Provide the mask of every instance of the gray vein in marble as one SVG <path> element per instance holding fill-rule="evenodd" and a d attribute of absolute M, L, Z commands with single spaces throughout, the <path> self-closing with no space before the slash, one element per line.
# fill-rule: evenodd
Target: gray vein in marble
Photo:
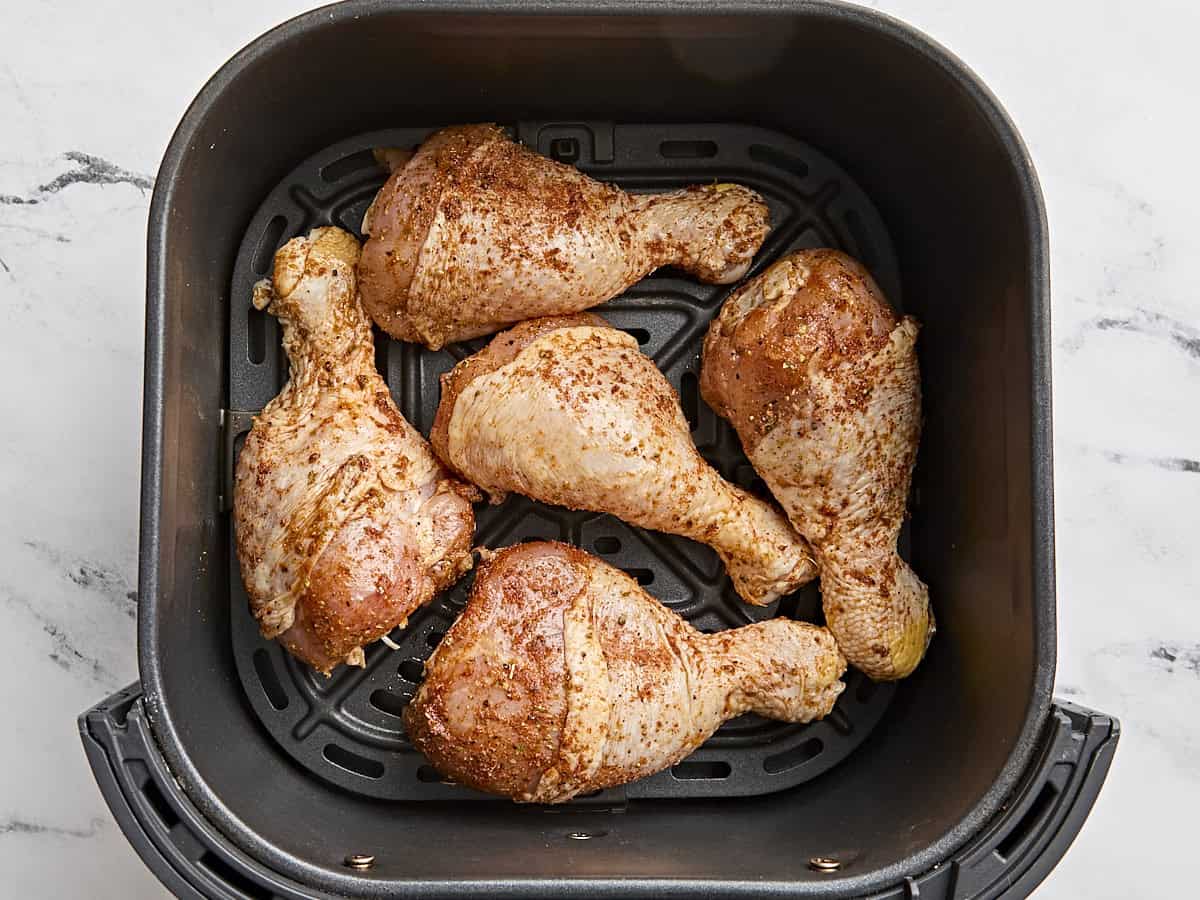
<path fill-rule="evenodd" d="M 1135 332 L 1155 337 L 1165 337 L 1195 360 L 1200 360 L 1200 332 L 1179 321 L 1167 316 L 1142 310 L 1139 318 L 1114 318 L 1108 317 L 1097 319 L 1094 323 L 1094 327 L 1099 330 L 1119 330 Z"/>
<path fill-rule="evenodd" d="M 1200 696 L 1200 644 L 1192 640 L 1176 641 L 1158 638 L 1110 643 L 1086 655 L 1088 702 L 1102 697 L 1102 708 L 1120 717 L 1128 734 L 1138 734 L 1140 739 L 1148 738 L 1184 772 L 1195 772 L 1200 764 L 1200 728 L 1191 712 Z"/>
<path fill-rule="evenodd" d="M 1152 649 L 1149 654 L 1152 659 L 1165 661 L 1167 672 L 1174 673 L 1179 666 L 1200 678 L 1200 645 L 1184 646 L 1164 643 Z"/>
<path fill-rule="evenodd" d="M 36 205 L 47 197 L 75 184 L 107 185 L 112 184 L 129 184 L 143 191 L 151 189 L 154 183 L 153 177 L 125 169 L 105 159 L 78 151 L 67 151 L 62 157 L 76 166 L 39 186 L 28 196 L 0 195 L 0 205 Z"/>
<path fill-rule="evenodd" d="M 1192 360 L 1200 362 L 1200 329 L 1167 315 L 1138 308 L 1129 316 L 1104 316 L 1095 318 L 1082 324 L 1075 335 L 1060 343 L 1063 348 L 1073 352 L 1080 349 L 1090 332 L 1120 331 L 1134 333 L 1167 341 L 1173 346 L 1182 351 Z"/>
<path fill-rule="evenodd" d="M 91 819 L 87 828 L 74 828 L 44 824 L 14 817 L 0 821 L 0 836 L 13 834 L 26 835 L 38 835 L 47 834 L 78 838 L 92 838 L 104 827 L 104 820 L 98 817 Z"/>
<path fill-rule="evenodd" d="M 78 151 L 69 151 L 64 154 L 65 158 L 78 164 L 79 168 L 62 174 L 38 188 L 38 192 L 46 194 L 55 193 L 70 185 L 78 183 L 97 184 L 110 184 L 127 183 L 146 191 L 153 187 L 153 178 L 122 168 L 107 160 Z"/>
<path fill-rule="evenodd" d="M 42 630 L 50 639 L 51 649 L 47 657 L 66 672 L 74 672 L 81 669 L 102 685 L 116 687 L 118 680 L 114 673 L 98 658 L 84 653 L 74 644 L 62 628 L 44 614 L 32 600 L 25 596 L 15 593 L 8 589 L 0 587 L 0 596 L 8 606 L 23 610 L 41 626 Z"/>
<path fill-rule="evenodd" d="M 1109 461 L 1118 464 L 1124 464 L 1129 463 L 1152 466 L 1169 471 L 1192 473 L 1200 473 L 1200 460 L 1183 457 L 1161 457 L 1111 451 L 1101 451 L 1102 456 Z"/>
<path fill-rule="evenodd" d="M 70 243 L 71 239 L 63 233 L 49 231 L 31 226 L 0 222 L 0 229 L 6 229 L 23 232 L 34 235 L 36 237 L 42 237 L 50 239 L 60 243 Z"/>
<path fill-rule="evenodd" d="M 135 618 L 137 609 L 137 592 L 121 574 L 106 566 L 80 558 L 66 556 L 56 548 L 43 542 L 27 540 L 23 543 L 60 571 L 73 583 L 85 589 L 96 592 L 118 608 L 130 618 Z"/>

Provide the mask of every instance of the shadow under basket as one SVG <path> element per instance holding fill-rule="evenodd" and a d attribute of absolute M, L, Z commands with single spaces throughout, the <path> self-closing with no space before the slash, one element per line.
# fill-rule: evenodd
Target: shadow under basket
<path fill-rule="evenodd" d="M 1055 642 L 1048 283 L 1045 216 L 1035 174 L 1014 127 L 972 72 L 927 38 L 875 12 L 832 4 L 587 3 L 558 9 L 519 0 L 496 5 L 348 2 L 301 16 L 253 42 L 216 73 L 179 124 L 157 179 L 150 216 L 139 626 L 140 682 L 80 716 L 83 741 L 104 796 L 136 850 L 170 889 L 182 897 L 698 896 L 957 898 L 1025 897 L 1058 860 L 1082 825 L 1108 770 L 1120 729 L 1112 718 L 1052 700 Z M 287 374 L 276 321 L 249 306 L 250 289 L 285 239 L 322 224 L 356 230 L 382 177 L 369 149 L 412 145 L 444 123 L 496 120 L 531 148 L 636 192 L 725 179 L 755 187 L 770 204 L 774 228 L 753 272 L 794 247 L 837 246 L 863 259 L 894 303 L 920 320 L 925 427 L 902 549 L 929 586 L 940 628 L 917 674 L 900 684 L 875 685 L 854 671 L 832 716 L 803 727 L 742 716 L 673 770 L 559 807 L 519 806 L 445 782 L 407 743 L 399 717 L 431 652 L 463 606 L 470 579 L 412 617 L 407 628 L 368 650 L 366 667 L 319 678 L 258 635 L 239 579 L 228 511 L 232 468 L 252 415 L 277 393 Z M 711 632 L 775 614 L 820 620 L 814 586 L 761 611 L 737 602 L 714 553 L 688 541 L 643 531 L 602 515 L 563 511 L 518 497 L 479 511 L 478 542 L 494 547 L 541 537 L 571 541 L 625 569 L 695 626 Z M 596 311 L 635 336 L 678 390 L 700 451 L 729 479 L 760 490 L 731 430 L 697 396 L 699 341 L 730 288 L 702 285 L 665 269 Z M 437 377 L 485 341 L 431 351 L 377 337 L 377 362 L 406 417 L 427 434 L 438 399 Z"/>

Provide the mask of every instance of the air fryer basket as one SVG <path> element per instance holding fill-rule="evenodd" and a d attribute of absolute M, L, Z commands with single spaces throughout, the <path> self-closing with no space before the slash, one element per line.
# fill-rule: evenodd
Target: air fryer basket
<path fill-rule="evenodd" d="M 405 737 L 399 715 L 423 674 L 422 664 L 465 604 L 470 577 L 391 633 L 400 650 L 371 646 L 364 669 L 341 668 L 328 680 L 292 658 L 278 643 L 263 640 L 250 612 L 230 538 L 228 563 L 234 657 L 246 694 L 261 723 L 292 758 L 321 778 L 368 796 L 389 800 L 491 799 L 443 781 Z M 771 209 L 773 233 L 756 258 L 750 276 L 796 247 L 837 246 L 865 261 L 894 303 L 901 299 L 895 256 L 881 218 L 860 189 L 828 159 L 803 143 L 771 131 L 746 126 L 522 122 L 512 132 L 522 142 L 632 191 L 670 190 L 687 184 L 734 180 L 759 190 Z M 256 410 L 276 394 L 288 371 L 276 320 L 250 304 L 252 285 L 269 272 L 274 250 L 289 238 L 324 224 L 355 231 L 386 174 L 373 160 L 372 147 L 417 145 L 434 129 L 410 128 L 371 133 L 343 140 L 305 160 L 268 194 L 242 239 L 232 277 L 229 332 L 229 403 L 223 422 L 225 455 L 223 498 L 231 498 L 235 454 Z M 479 507 L 476 542 L 492 549 L 529 539 L 561 539 L 585 547 L 633 575 L 658 598 L 706 632 L 739 625 L 778 613 L 811 620 L 820 614 L 816 584 L 767 608 L 751 607 L 738 599 L 714 551 L 689 540 L 629 526 L 610 516 L 552 507 L 514 495 L 501 505 Z M 882 716 L 896 688 L 852 672 L 836 708 L 825 720 L 802 726 L 747 715 L 730 722 L 699 751 L 670 770 L 591 799 L 595 803 L 618 803 L 625 799 L 741 796 L 781 790 L 816 777 L 851 754 Z M 734 287 L 704 284 L 663 270 L 596 311 L 635 336 L 678 391 L 700 452 L 724 475 L 751 490 L 766 490 L 741 451 L 737 435 L 698 396 L 699 350 L 710 320 Z M 376 362 L 408 420 L 427 435 L 439 400 L 439 375 L 487 343 L 487 337 L 434 351 L 376 334 Z"/>
<path fill-rule="evenodd" d="M 1055 642 L 1045 221 L 1036 179 L 1019 138 L 996 102 L 960 62 L 922 36 L 874 12 L 827 3 L 593 3 L 554 8 L 531 2 L 414 4 L 362 0 L 308 13 L 255 41 L 218 72 L 189 109 L 163 160 L 150 215 L 139 628 L 140 682 L 79 719 L 96 778 L 128 837 L 167 885 L 184 896 L 536 896 L 688 896 L 703 892 L 758 896 L 992 897 L 1027 893 L 1059 858 L 1087 815 L 1116 746 L 1116 721 L 1051 700 Z M 763 259 L 791 244 L 834 243 L 861 255 L 924 327 L 921 346 L 926 425 L 914 486 L 908 549 L 938 608 L 939 633 L 917 674 L 830 719 L 813 755 L 817 733 L 750 722 L 725 730 L 696 759 L 700 766 L 554 810 L 466 800 L 464 790 L 422 777 L 419 757 L 404 750 L 394 714 L 413 667 L 448 621 L 460 592 L 414 621 L 407 655 L 372 650 L 370 671 L 332 700 L 251 630 L 230 556 L 227 470 L 248 415 L 274 393 L 283 374 L 272 320 L 247 318 L 244 288 L 284 237 L 328 220 L 352 226 L 377 177 L 360 153 L 385 130 L 399 140 L 441 122 L 511 122 L 532 146 L 639 189 L 710 175 L 762 182 L 785 221 Z M 690 352 L 671 344 L 720 302 L 720 293 L 663 273 L 602 312 L 639 335 L 682 392 L 702 447 L 733 479 L 750 480 L 713 415 L 689 391 Z M 707 628 L 735 623 L 746 607 L 725 603 L 720 576 L 679 577 L 705 561 L 660 540 L 649 554 L 613 557 L 656 578 L 648 588 Z M 637 548 L 637 533 L 605 518 L 539 516 L 519 500 L 480 521 L 494 544 L 550 534 Z M 427 428 L 432 377 L 452 361 L 391 342 L 379 355 L 406 414 Z M 782 752 L 784 778 L 745 780 Z M 374 854 L 372 869 L 346 868 L 350 853 Z M 288 715 L 321 708 L 306 732 Z M 811 857 L 835 857 L 836 871 L 815 871 Z M 784 602 L 811 614 L 812 592 Z M 842 188 L 821 201 L 820 184 L 834 176 Z M 672 551 L 686 560 L 672 576 Z"/>

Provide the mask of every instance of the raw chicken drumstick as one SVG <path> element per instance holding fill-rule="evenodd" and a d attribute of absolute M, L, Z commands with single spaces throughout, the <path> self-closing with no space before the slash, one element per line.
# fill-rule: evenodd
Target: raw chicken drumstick
<path fill-rule="evenodd" d="M 525 802 L 554 803 L 647 776 L 675 764 L 701 745 L 723 721 L 748 711 L 784 721 L 807 722 L 828 714 L 841 690 L 846 663 L 826 629 L 780 617 L 711 635 L 701 634 L 643 590 L 627 574 L 576 548 L 555 542 L 537 542 L 506 548 L 480 567 L 466 609 L 445 636 L 427 666 L 424 682 L 404 712 L 407 733 L 440 772 L 468 786 Z"/>
<path fill-rule="evenodd" d="M 509 491 L 561 506 L 609 513 L 640 527 L 677 534 L 711 545 L 722 559 L 738 593 L 749 603 L 766 604 L 811 580 L 817 573 L 808 547 L 777 509 L 724 480 L 697 452 L 677 395 L 653 362 L 638 350 L 637 340 L 590 313 L 527 321 L 494 338 L 489 345 L 442 377 L 442 395 L 430 439 L 441 460 L 466 479 L 484 488 L 496 503 Z"/>
<path fill-rule="evenodd" d="M 437 349 L 445 344 L 495 332 L 515 322 L 544 315 L 576 312 L 609 300 L 660 266 L 675 265 L 708 282 L 731 283 L 743 276 L 769 230 L 767 207 L 755 192 L 734 184 L 703 185 L 663 194 L 634 196 L 544 157 L 510 140 L 498 126 L 484 124 L 449 127 L 430 136 L 411 158 L 391 150 L 381 154 L 395 169 L 363 219 L 363 232 L 371 237 L 364 247 L 359 272 L 363 304 L 376 323 L 394 337 Z"/>
<path fill-rule="evenodd" d="M 920 435 L 920 385 L 915 345 L 919 325 L 911 317 L 897 317 L 866 270 L 852 258 L 833 250 L 802 250 L 789 255 L 732 294 L 711 326 L 704 344 L 701 388 L 704 399 L 736 427 L 751 463 L 817 553 L 826 621 L 851 664 L 878 681 L 906 677 L 921 660 L 935 627 L 926 587 L 896 551 L 903 517 Z"/>
<path fill-rule="evenodd" d="M 375 367 L 370 324 L 356 296 L 354 268 L 360 249 L 352 235 L 335 228 L 319 228 L 284 245 L 275 255 L 273 281 L 258 283 L 253 302 L 280 318 L 292 375 L 280 394 L 256 417 L 237 462 L 234 509 L 238 558 L 254 614 L 266 638 L 278 637 L 293 654 L 326 674 L 338 663 L 364 664 L 363 645 L 385 635 L 470 568 L 474 521 L 471 502 L 479 492 L 450 478 L 419 433 L 401 416 Z"/>

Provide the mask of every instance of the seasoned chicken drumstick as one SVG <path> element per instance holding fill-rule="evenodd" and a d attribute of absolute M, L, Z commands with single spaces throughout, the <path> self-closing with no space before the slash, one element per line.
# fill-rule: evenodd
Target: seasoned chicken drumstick
<path fill-rule="evenodd" d="M 768 209 L 756 193 L 734 184 L 704 185 L 664 194 L 635 196 L 541 156 L 511 140 L 494 124 L 449 127 L 430 136 L 410 160 L 392 150 L 381 154 L 395 169 L 364 218 L 363 231 L 369 235 L 359 268 L 364 307 L 380 327 L 398 339 L 423 343 L 431 348 L 496 331 L 520 320 L 583 310 L 612 298 L 659 266 L 675 265 L 708 282 L 730 283 L 742 277 L 768 232 Z"/>
<path fill-rule="evenodd" d="M 780 618 L 710 635 L 701 634 L 642 590 L 629 576 L 585 552 L 561 543 L 543 542 L 511 546 L 480 567 L 465 611 L 447 633 L 426 668 L 425 681 L 405 711 L 406 732 L 440 772 L 468 786 L 527 802 L 553 803 L 646 776 L 675 764 L 701 745 L 723 721 L 748 711 L 784 721 L 805 722 L 828 714 L 841 690 L 845 661 L 826 629 Z"/>
<path fill-rule="evenodd" d="M 652 361 L 640 352 L 635 339 L 589 313 L 527 321 L 494 338 L 489 345 L 442 377 L 442 397 L 430 436 L 435 450 L 445 463 L 499 501 L 509 490 L 555 505 L 609 513 L 637 526 L 682 535 L 712 546 L 723 561 L 738 593 L 749 603 L 765 604 L 815 578 L 816 569 L 807 546 L 778 510 L 725 481 L 696 451 L 676 393 Z"/>
<path fill-rule="evenodd" d="M 280 318 L 292 375 L 280 394 L 256 417 L 237 462 L 234 509 L 238 558 L 254 614 L 266 638 L 278 637 L 293 654 L 326 674 L 338 663 L 363 664 L 363 645 L 386 634 L 470 567 L 474 522 L 471 502 L 479 492 L 448 477 L 422 437 L 398 412 L 386 385 L 375 369 L 370 324 L 356 296 L 354 268 L 360 249 L 352 235 L 335 228 L 317 228 L 308 236 L 291 240 L 275 254 L 273 282 L 256 285 L 254 303 Z"/>
<path fill-rule="evenodd" d="M 910 316 L 898 319 L 865 269 L 850 257 L 833 250 L 803 250 L 787 256 L 731 296 L 711 326 L 704 345 L 701 390 L 706 402 L 735 425 L 750 461 L 817 553 L 826 621 L 850 663 L 879 681 L 908 675 L 921 660 L 935 627 L 926 587 L 896 551 L 920 436 L 920 386 L 915 344 L 919 325 Z"/>

